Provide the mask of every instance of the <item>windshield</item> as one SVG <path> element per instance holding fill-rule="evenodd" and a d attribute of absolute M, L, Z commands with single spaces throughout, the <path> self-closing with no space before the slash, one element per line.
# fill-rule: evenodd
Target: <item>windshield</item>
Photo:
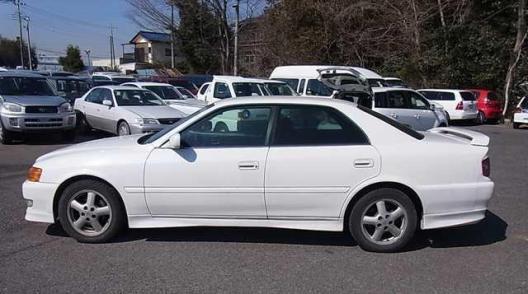
<path fill-rule="evenodd" d="M 184 99 L 195 99 L 195 96 L 188 90 L 182 87 L 178 88 L 176 88 L 177 90 L 181 95 Z"/>
<path fill-rule="evenodd" d="M 272 95 L 293 96 L 296 95 L 292 88 L 287 84 L 285 83 L 265 83 L 266 87 L 271 94 Z"/>
<path fill-rule="evenodd" d="M 166 105 L 157 95 L 149 91 L 143 90 L 137 89 L 139 90 L 114 90 L 115 99 L 118 106 L 155 106 Z"/>
<path fill-rule="evenodd" d="M 55 94 L 48 83 L 46 78 L 24 77 L 0 77 L 0 95 L 10 95 L 17 96 L 21 95 L 44 96 L 54 96 Z"/>
<path fill-rule="evenodd" d="M 151 133 L 146 135 L 139 138 L 138 143 L 141 144 L 149 144 L 157 140 L 178 126 L 184 123 L 190 119 L 202 113 L 215 105 L 214 103 L 206 106 L 190 115 L 179 120 L 175 123 L 155 133 Z"/>
<path fill-rule="evenodd" d="M 144 88 L 154 92 L 155 93 L 160 97 L 165 100 L 182 100 L 182 98 L 178 94 L 173 86 L 144 86 Z"/>
<path fill-rule="evenodd" d="M 233 83 L 233 88 L 235 92 L 235 96 L 237 97 L 254 96 L 261 96 L 265 95 L 260 88 L 258 83 L 255 83 L 246 82 L 242 83 Z"/>

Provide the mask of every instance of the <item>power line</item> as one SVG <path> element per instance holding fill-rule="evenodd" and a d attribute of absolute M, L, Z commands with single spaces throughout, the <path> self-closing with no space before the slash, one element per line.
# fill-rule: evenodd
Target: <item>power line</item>
<path fill-rule="evenodd" d="M 48 10 L 33 6 L 33 5 L 26 4 L 27 7 L 38 12 L 50 15 L 61 18 L 62 20 L 70 22 L 74 24 L 83 25 L 90 27 L 90 28 L 97 27 L 104 29 L 106 29 L 110 28 L 110 26 L 106 26 L 81 20 L 68 17 L 68 16 L 61 15 L 54 12 L 48 11 Z"/>

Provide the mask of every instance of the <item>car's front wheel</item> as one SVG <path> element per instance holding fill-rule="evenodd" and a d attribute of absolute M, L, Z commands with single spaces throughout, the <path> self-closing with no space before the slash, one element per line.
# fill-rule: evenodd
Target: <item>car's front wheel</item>
<path fill-rule="evenodd" d="M 368 251 L 379 252 L 392 252 L 400 250 L 411 240 L 415 232 L 417 224 L 417 214 L 416 209 L 412 201 L 406 194 L 399 190 L 391 188 L 384 188 L 372 191 L 363 196 L 353 207 L 348 220 L 348 227 L 351 234 L 361 248 Z"/>
<path fill-rule="evenodd" d="M 13 140 L 13 134 L 5 128 L 3 126 L 1 122 L 0 123 L 0 143 L 5 144 L 12 144 Z"/>
<path fill-rule="evenodd" d="M 79 242 L 94 243 L 106 242 L 116 236 L 125 226 L 125 212 L 117 193 L 113 188 L 102 182 L 94 180 L 81 180 L 69 185 L 63 192 L 59 201 L 58 211 L 60 223 L 65 231 Z"/>
<path fill-rule="evenodd" d="M 118 128 L 117 132 L 119 136 L 124 136 L 129 135 L 131 134 L 130 127 L 126 121 L 122 121 L 118 124 Z"/>

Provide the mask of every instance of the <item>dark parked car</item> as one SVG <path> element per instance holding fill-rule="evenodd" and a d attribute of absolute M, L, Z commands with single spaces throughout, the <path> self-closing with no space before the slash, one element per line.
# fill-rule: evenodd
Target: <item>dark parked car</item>
<path fill-rule="evenodd" d="M 75 76 L 64 76 L 66 77 L 58 76 L 53 76 L 48 78 L 51 82 L 52 86 L 57 92 L 57 94 L 66 99 L 73 105 L 76 99 L 82 96 L 91 88 L 91 84 L 89 80 Z"/>

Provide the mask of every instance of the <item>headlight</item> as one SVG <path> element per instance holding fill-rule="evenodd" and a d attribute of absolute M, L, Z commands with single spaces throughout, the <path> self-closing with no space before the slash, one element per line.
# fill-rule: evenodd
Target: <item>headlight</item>
<path fill-rule="evenodd" d="M 61 113 L 68 112 L 72 112 L 73 110 L 72 106 L 71 105 L 71 104 L 66 102 L 66 103 L 61 104 L 59 107 L 59 112 Z"/>
<path fill-rule="evenodd" d="M 159 124 L 159 123 L 157 119 L 149 118 L 137 118 L 136 121 L 137 124 L 142 125 L 146 125 Z"/>
<path fill-rule="evenodd" d="M 21 113 L 25 111 L 24 110 L 23 106 L 13 103 L 5 102 L 2 104 L 2 108 L 9 112 L 17 113 Z"/>

